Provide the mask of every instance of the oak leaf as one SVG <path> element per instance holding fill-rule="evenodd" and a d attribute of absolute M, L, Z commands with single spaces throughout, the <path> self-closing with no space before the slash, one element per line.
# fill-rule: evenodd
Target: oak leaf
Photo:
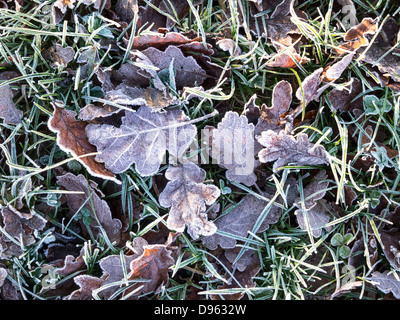
<path fill-rule="evenodd" d="M 312 235 L 317 238 L 321 236 L 322 229 L 329 221 L 331 217 L 329 213 L 329 204 L 326 200 L 322 199 L 325 196 L 329 181 L 326 180 L 327 176 L 325 171 L 321 169 L 313 179 L 303 190 L 304 203 L 301 203 L 301 198 L 297 198 L 294 205 L 298 208 L 295 212 L 297 221 L 301 229 L 306 230 L 310 227 Z"/>
<path fill-rule="evenodd" d="M 393 294 L 396 299 L 400 299 L 400 282 L 396 276 L 391 272 L 388 270 L 382 273 L 377 271 L 373 272 L 372 276 L 367 278 L 369 280 L 373 282 L 379 290 L 386 294 L 391 293 Z"/>
<path fill-rule="evenodd" d="M 65 175 L 57 177 L 57 183 L 69 191 L 76 191 L 80 193 L 67 193 L 66 196 L 68 205 L 70 209 L 68 216 L 72 218 L 77 214 L 78 210 L 87 210 L 90 214 L 90 219 L 85 220 L 83 218 L 79 220 L 82 228 L 87 234 L 89 226 L 95 237 L 99 235 L 100 231 L 99 227 L 103 228 L 107 237 L 111 243 L 115 242 L 117 244 L 120 242 L 122 225 L 121 221 L 117 219 L 113 219 L 111 211 L 106 201 L 101 199 L 104 196 L 98 188 L 96 183 L 90 180 L 89 181 L 81 174 L 77 176 L 71 173 L 67 173 Z"/>
<path fill-rule="evenodd" d="M 20 109 L 19 111 L 13 101 L 14 94 L 9 84 L 5 85 L 1 82 L 12 79 L 18 76 L 18 74 L 11 72 L 1 72 L 0 75 L 0 118 L 3 118 L 6 124 L 17 124 L 22 121 L 23 113 Z"/>
<path fill-rule="evenodd" d="M 254 125 L 250 123 L 244 115 L 240 116 L 235 112 L 230 111 L 226 113 L 224 117 L 218 125 L 217 128 L 209 127 L 211 139 L 211 157 L 215 158 L 220 166 L 227 169 L 226 174 L 227 179 L 250 186 L 255 184 L 257 178 L 254 172 L 256 164 L 254 157 Z"/>
<path fill-rule="evenodd" d="M 203 183 L 206 176 L 206 172 L 195 164 L 188 162 L 189 163 L 176 166 L 170 165 L 166 171 L 165 176 L 169 181 L 164 189 L 159 196 L 159 201 L 160 205 L 166 208 L 170 208 L 167 224 L 168 228 L 179 232 L 183 232 L 186 226 L 193 239 L 197 239 L 201 235 L 207 236 L 216 233 L 216 227 L 213 222 L 207 220 L 206 205 L 212 205 L 220 195 L 220 191 L 216 186 Z"/>
<path fill-rule="evenodd" d="M 23 213 L 17 210 L 13 207 L 9 205 L 5 206 L 0 205 L 0 225 L 4 231 L 0 235 L 0 258 L 5 259 L 9 259 L 14 256 L 19 256 L 24 253 L 24 248 L 33 244 L 36 242 L 36 232 L 43 230 L 47 221 L 37 214 L 29 213 Z"/>
<path fill-rule="evenodd" d="M 248 232 L 252 230 L 257 220 L 268 204 L 264 199 L 261 199 L 249 194 L 245 196 L 239 204 L 220 218 L 215 221 L 215 224 L 218 230 L 240 237 L 247 238 Z M 227 249 L 235 248 L 237 241 L 233 238 L 218 234 L 214 234 L 202 238 L 202 242 L 208 249 L 213 250 L 217 249 L 218 245 L 222 248 Z M 268 229 L 270 224 L 274 224 L 277 223 L 282 213 L 282 209 L 277 206 L 273 205 L 270 209 L 266 217 L 257 232 L 262 232 Z M 264 196 L 268 197 L 270 196 L 266 195 Z"/>
<path fill-rule="evenodd" d="M 265 147 L 258 154 L 260 162 L 264 163 L 274 161 L 273 170 L 275 171 L 284 166 L 291 163 L 298 166 L 328 164 L 329 162 L 329 154 L 322 145 L 316 145 L 310 142 L 307 135 L 303 133 L 299 133 L 296 138 L 284 132 L 283 130 L 278 133 L 271 130 L 261 132 L 261 136 L 258 140 L 260 144 Z"/>
<path fill-rule="evenodd" d="M 84 121 L 76 120 L 76 112 L 54 105 L 54 111 L 53 116 L 49 118 L 48 125 L 49 129 L 57 134 L 57 143 L 61 150 L 68 153 L 70 152 L 88 171 L 91 175 L 105 179 L 109 179 L 119 183 L 119 182 L 111 171 L 105 168 L 104 164 L 96 161 L 94 155 L 88 156 L 84 156 L 87 154 L 94 153 L 97 151 L 95 146 L 89 142 L 85 130 L 88 123 Z"/>
<path fill-rule="evenodd" d="M 104 164 L 107 169 L 115 173 L 120 173 L 126 171 L 134 162 L 136 171 L 143 176 L 149 176 L 153 175 L 158 171 L 167 149 L 170 155 L 176 158 L 180 158 L 192 142 L 197 132 L 196 127 L 188 122 L 189 118 L 180 110 L 176 108 L 167 110 L 162 113 L 156 113 L 149 107 L 144 106 L 139 108 L 137 112 L 128 112 L 122 119 L 122 125 L 118 128 L 111 125 L 107 125 L 91 124 L 87 126 L 86 131 L 89 141 L 95 145 L 100 154 L 96 156 L 96 161 Z"/>

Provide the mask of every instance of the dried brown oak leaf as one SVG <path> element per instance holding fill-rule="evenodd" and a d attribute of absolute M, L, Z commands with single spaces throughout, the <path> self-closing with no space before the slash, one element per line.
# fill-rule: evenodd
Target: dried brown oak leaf
<path fill-rule="evenodd" d="M 329 221 L 331 217 L 329 213 L 330 206 L 328 202 L 322 198 L 325 196 L 329 181 L 326 181 L 327 176 L 325 171 L 321 169 L 313 179 L 303 190 L 304 203 L 301 203 L 301 197 L 296 199 L 295 206 L 298 208 L 295 212 L 297 221 L 301 229 L 305 230 L 309 227 L 313 236 L 317 238 L 321 236 L 322 229 Z"/>
<path fill-rule="evenodd" d="M 103 282 L 103 280 L 99 278 L 93 276 L 87 275 L 80 275 L 75 277 L 74 276 L 74 281 L 80 288 L 71 293 L 69 296 L 62 298 L 65 300 L 94 300 L 93 291 L 98 289 L 102 286 Z"/>
<path fill-rule="evenodd" d="M 84 121 L 76 120 L 76 112 L 54 105 L 54 111 L 53 116 L 49 118 L 48 125 L 49 129 L 57 134 L 57 143 L 61 150 L 68 153 L 70 152 L 88 171 L 91 175 L 115 181 L 115 182 L 120 183 L 111 171 L 105 168 L 104 164 L 96 161 L 94 155 L 88 156 L 84 155 L 97 152 L 96 147 L 90 143 L 86 135 L 86 128 L 88 123 Z"/>
<path fill-rule="evenodd" d="M 388 270 L 382 273 L 377 271 L 375 271 L 372 275 L 372 276 L 367 278 L 367 280 L 371 281 L 372 283 L 376 285 L 377 288 L 385 294 L 392 293 L 396 299 L 400 299 L 400 282 L 394 274 Z"/>
<path fill-rule="evenodd" d="M 168 228 L 179 232 L 183 232 L 186 226 L 193 239 L 197 239 L 201 235 L 208 236 L 213 234 L 217 231 L 215 224 L 207 219 L 206 209 L 206 205 L 212 205 L 220 195 L 220 190 L 216 186 L 203 183 L 207 173 L 196 164 L 190 163 L 174 166 L 170 165 L 166 171 L 165 176 L 169 181 L 164 189 L 159 196 L 159 201 L 160 205 L 166 208 L 170 208 L 167 223 Z"/>
<path fill-rule="evenodd" d="M 171 251 L 164 245 L 159 244 L 155 245 L 148 245 L 143 247 L 144 250 L 142 254 L 130 263 L 130 271 L 126 278 L 129 280 L 136 280 L 146 279 L 150 280 L 149 282 L 139 283 L 134 285 L 126 290 L 126 295 L 135 290 L 136 290 L 135 295 L 152 292 L 156 293 L 160 292 L 162 286 L 167 284 L 169 280 L 169 276 L 168 273 L 175 262 L 171 255 Z M 140 286 L 144 286 L 143 287 L 139 289 Z"/>
<path fill-rule="evenodd" d="M 263 163 L 275 161 L 273 165 L 273 170 L 276 171 L 280 168 L 286 165 L 291 164 L 298 166 L 309 165 L 314 165 L 329 164 L 329 154 L 322 145 L 316 145 L 310 142 L 307 135 L 303 133 L 299 133 L 296 138 L 291 135 L 284 132 L 283 130 L 278 133 L 271 130 L 261 132 L 261 136 L 258 140 L 260 144 L 265 147 L 258 154 L 259 160 Z"/>
<path fill-rule="evenodd" d="M 89 181 L 81 174 L 77 176 L 71 173 L 68 173 L 64 175 L 57 177 L 58 184 L 69 191 L 76 191 L 80 193 L 67 193 L 66 196 L 69 208 L 69 217 L 72 218 L 77 212 L 83 208 L 89 209 L 91 220 L 89 226 L 94 236 L 98 236 L 101 231 L 100 227 L 101 227 L 112 244 L 114 241 L 117 245 L 120 241 L 122 224 L 121 221 L 117 219 L 113 219 L 111 211 L 106 201 L 100 199 L 104 196 L 98 188 L 96 183 L 90 180 Z M 86 224 L 87 220 L 79 219 L 82 229 L 88 232 Z"/>
<path fill-rule="evenodd" d="M 119 289 L 127 286 L 128 280 L 138 280 L 138 282 L 130 286 L 123 292 L 123 296 L 129 294 L 133 291 L 138 290 L 128 299 L 134 299 L 141 293 L 157 292 L 160 286 L 167 283 L 169 278 L 168 273 L 169 269 L 175 262 L 171 255 L 172 251 L 168 248 L 169 244 L 160 245 L 162 244 L 149 245 L 145 239 L 137 237 L 132 241 L 132 246 L 135 250 L 134 254 L 128 255 L 111 255 L 104 258 L 100 261 L 100 266 L 103 271 L 102 279 L 104 279 L 101 290 L 99 290 L 98 295 L 107 300 Z M 139 280 L 151 280 L 148 282 Z M 140 289 L 138 288 L 144 286 Z"/>
<path fill-rule="evenodd" d="M 368 45 L 370 41 L 366 37 L 367 35 L 371 35 L 376 33 L 377 29 L 377 21 L 373 19 L 368 17 L 363 19 L 361 23 L 353 27 L 346 32 L 344 39 L 346 42 L 335 48 L 333 50 L 336 54 L 341 55 L 348 53 L 355 52 L 361 48 Z"/>
<path fill-rule="evenodd" d="M 5 232 L 0 232 L 0 259 L 8 259 L 17 256 L 19 256 L 24 253 L 24 248 L 33 244 L 37 241 L 35 232 L 43 230 L 46 224 L 46 220 L 36 214 L 28 213 L 23 213 L 10 206 L 4 206 L 0 205 L 0 225 Z"/>
<path fill-rule="evenodd" d="M 197 36 L 193 37 L 189 33 L 184 34 L 175 32 L 168 32 L 166 33 L 158 33 L 146 34 L 134 37 L 131 41 L 132 42 L 132 46 L 131 50 L 138 50 L 142 51 L 149 48 L 155 48 L 163 51 L 169 46 L 174 46 L 178 48 L 183 51 L 192 51 L 208 55 L 212 55 L 214 52 L 210 44 L 203 45 L 202 38 Z"/>
<path fill-rule="evenodd" d="M 13 101 L 13 97 L 14 95 L 9 85 L 7 84 L 3 85 L 2 83 L 3 81 L 12 79 L 15 75 L 3 71 L 0 75 L 0 118 L 4 118 L 4 123 L 9 124 L 17 124 L 22 121 L 23 113 L 21 110 L 18 110 Z"/>
<path fill-rule="evenodd" d="M 289 82 L 283 80 L 279 82 L 275 85 L 272 94 L 271 108 L 263 104 L 261 107 L 261 114 L 255 128 L 255 132 L 256 136 L 261 134 L 262 131 L 272 130 L 274 131 L 278 131 L 283 128 L 279 123 L 285 113 L 287 113 L 291 105 L 292 99 L 292 87 Z"/>
<path fill-rule="evenodd" d="M 122 119 L 122 125 L 118 128 L 111 125 L 103 125 L 91 124 L 87 126 L 86 131 L 89 141 L 95 145 L 100 154 L 96 156 L 96 161 L 103 163 L 107 169 L 115 173 L 120 173 L 126 171 L 134 162 L 136 171 L 143 176 L 149 176 L 153 175 L 158 171 L 167 150 L 172 157 L 180 158 L 192 142 L 197 132 L 196 127 L 189 122 L 189 118 L 180 110 L 176 108 L 167 110 L 161 113 L 154 112 L 151 108 L 143 106 L 139 108 L 137 112 L 128 112 Z"/>
<path fill-rule="evenodd" d="M 217 160 L 218 165 L 227 169 L 226 174 L 227 179 L 250 186 L 255 184 L 257 180 L 254 169 L 257 165 L 254 158 L 254 125 L 248 123 L 248 119 L 244 116 L 239 116 L 236 112 L 228 111 L 216 128 L 209 127 L 211 139 L 211 157 Z"/>

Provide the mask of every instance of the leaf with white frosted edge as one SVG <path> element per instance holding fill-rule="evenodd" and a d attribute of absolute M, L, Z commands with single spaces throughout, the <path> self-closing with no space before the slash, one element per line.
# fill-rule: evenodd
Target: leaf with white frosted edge
<path fill-rule="evenodd" d="M 323 68 L 320 68 L 316 70 L 311 74 L 304 79 L 302 83 L 302 87 L 297 89 L 296 94 L 296 98 L 300 100 L 301 101 L 303 101 L 303 95 L 304 93 L 304 98 L 305 106 L 309 104 L 312 101 L 319 98 L 319 95 L 323 92 L 319 92 L 318 89 L 321 83 L 322 79 L 321 80 L 321 75 L 323 71 Z"/>
<path fill-rule="evenodd" d="M 197 239 L 201 235 L 208 236 L 214 234 L 217 229 L 214 223 L 207 220 L 206 205 L 212 205 L 220 195 L 220 190 L 216 186 L 203 183 L 206 176 L 206 172 L 195 164 L 188 162 L 187 164 L 183 164 L 176 166 L 169 166 L 164 176 L 169 180 L 164 190 L 159 194 L 159 201 L 160 205 L 166 208 L 170 208 L 167 223 L 167 227 L 178 232 L 183 232 L 186 226 L 193 239 Z"/>
<path fill-rule="evenodd" d="M 312 235 L 316 238 L 320 237 L 322 232 L 322 228 L 330 221 L 331 217 L 326 208 L 327 201 L 323 199 L 319 201 L 321 202 L 316 202 L 311 208 L 307 209 L 301 207 L 295 211 L 296 218 L 299 225 L 301 229 L 306 230 L 308 229 L 308 225 L 311 230 Z"/>
<path fill-rule="evenodd" d="M 96 161 L 104 163 L 106 168 L 115 173 L 121 173 L 127 170 L 134 162 L 136 171 L 143 176 L 149 176 L 153 175 L 158 171 L 167 150 L 171 156 L 179 159 L 190 145 L 197 134 L 197 130 L 195 126 L 187 121 L 191 120 L 179 109 L 169 109 L 161 113 L 154 112 L 150 107 L 142 106 L 135 112 L 128 112 L 122 119 L 122 125 L 118 128 L 111 125 L 105 125 L 91 124 L 87 126 L 86 131 L 89 141 L 96 146 L 100 154 L 96 156 Z"/>
<path fill-rule="evenodd" d="M 395 277 L 393 273 L 389 273 L 389 271 L 385 271 L 383 274 L 377 271 L 372 274 L 372 277 L 367 278 L 367 280 L 369 280 L 373 282 L 379 290 L 386 294 L 391 293 L 396 297 L 394 298 L 400 299 L 400 281 Z"/>
<path fill-rule="evenodd" d="M 221 122 L 218 124 L 217 129 L 212 129 L 211 134 L 212 138 L 211 149 L 211 156 L 215 159 L 220 166 L 227 169 L 226 174 L 227 179 L 250 186 L 255 184 L 257 178 L 254 172 L 256 164 L 254 157 L 254 124 L 249 124 L 246 116 L 239 116 L 236 112 L 228 111 L 225 115 Z"/>
<path fill-rule="evenodd" d="M 168 69 L 173 58 L 173 67 L 175 68 L 176 72 L 175 78 L 176 86 L 179 89 L 185 87 L 192 87 L 201 85 L 208 77 L 207 73 L 200 67 L 195 59 L 191 56 L 185 57 L 180 49 L 174 46 L 168 46 L 166 50 L 162 51 L 155 48 L 151 47 L 141 52 L 146 56 L 152 63 L 156 67 L 160 70 Z"/>
<path fill-rule="evenodd" d="M 298 166 L 309 165 L 314 165 L 329 164 L 329 154 L 322 145 L 316 145 L 310 142 L 307 135 L 303 133 L 299 133 L 295 139 L 292 135 L 287 134 L 283 131 L 277 133 L 271 130 L 261 132 L 261 136 L 258 140 L 260 144 L 265 147 L 258 154 L 260 162 L 265 163 L 274 161 L 273 170 L 275 171 L 284 166 L 290 164 Z"/>
<path fill-rule="evenodd" d="M 0 89 L 0 118 L 3 118 L 5 123 L 8 124 L 17 124 L 21 122 L 22 121 L 23 113 L 22 111 L 17 109 L 13 101 L 13 93 L 9 85 L 3 85 Z"/>
<path fill-rule="evenodd" d="M 335 63 L 327 69 L 325 73 L 325 77 L 330 81 L 333 81 L 338 79 L 349 65 L 354 57 L 355 53 L 350 53 L 342 58 L 341 60 Z"/>
<path fill-rule="evenodd" d="M 113 180 L 115 182 L 119 184 L 121 183 L 110 170 L 106 169 L 103 163 L 96 162 L 94 155 L 86 156 L 88 154 L 94 153 L 97 151 L 95 146 L 89 142 L 85 130 L 88 124 L 86 121 L 75 120 L 76 113 L 74 111 L 65 109 L 54 104 L 54 112 L 48 121 L 48 128 L 57 134 L 57 145 L 65 152 L 70 153 L 82 164 L 83 164 L 91 175 L 105 179 Z"/>
<path fill-rule="evenodd" d="M 113 90 L 107 92 L 104 98 L 106 100 L 117 104 L 131 106 L 147 106 L 152 107 L 155 111 L 178 103 L 178 99 L 167 92 L 154 88 L 150 88 L 141 89 L 143 88 L 130 87 L 122 83 Z"/>

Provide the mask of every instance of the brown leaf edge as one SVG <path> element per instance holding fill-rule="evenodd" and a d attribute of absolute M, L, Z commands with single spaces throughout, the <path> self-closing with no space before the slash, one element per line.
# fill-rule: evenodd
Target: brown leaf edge
<path fill-rule="evenodd" d="M 56 141 L 61 150 L 67 153 L 71 153 L 75 159 L 81 163 L 88 171 L 93 176 L 113 181 L 118 184 L 122 183 L 116 178 L 110 170 L 106 169 L 104 163 L 97 162 L 95 159 L 95 155 L 85 156 L 86 154 L 95 153 L 97 152 L 97 148 L 88 141 L 85 129 L 87 125 L 86 121 L 76 120 L 76 112 L 62 108 L 53 103 L 54 109 L 53 116 L 48 119 L 48 128 L 53 132 L 57 134 L 57 139 Z M 77 142 L 71 146 L 71 141 Z"/>

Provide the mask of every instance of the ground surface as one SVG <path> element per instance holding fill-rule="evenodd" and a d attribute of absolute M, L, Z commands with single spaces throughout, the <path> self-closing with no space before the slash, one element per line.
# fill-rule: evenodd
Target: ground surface
<path fill-rule="evenodd" d="M 322 0 L 296 1 L 283 0 L 159 1 L 58 0 L 51 1 L 1 0 L 0 19 L 0 170 L 1 193 L 0 236 L 0 298 L 5 300 L 68 299 L 111 299 L 194 300 L 241 299 L 245 300 L 324 299 L 400 299 L 400 268 L 399 125 L 399 9 L 396 1 Z"/>

